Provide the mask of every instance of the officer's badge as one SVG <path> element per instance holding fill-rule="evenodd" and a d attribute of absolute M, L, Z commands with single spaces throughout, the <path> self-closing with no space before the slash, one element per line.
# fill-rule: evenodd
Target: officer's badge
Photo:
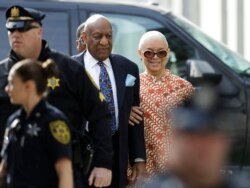
<path fill-rule="evenodd" d="M 48 88 L 52 88 L 53 91 L 55 88 L 61 86 L 59 85 L 60 79 L 55 77 L 50 77 L 52 78 L 49 78 L 47 82 L 47 86 Z"/>
<path fill-rule="evenodd" d="M 14 6 L 11 10 L 11 17 L 19 17 L 20 13 L 20 12 L 19 8 L 15 7 Z"/>
<path fill-rule="evenodd" d="M 54 121 L 49 124 L 50 130 L 54 138 L 59 142 L 63 144 L 68 144 L 70 142 L 71 136 L 70 131 L 68 127 L 64 121 L 58 120 L 56 121 Z"/>
<path fill-rule="evenodd" d="M 38 136 L 38 132 L 42 129 L 36 125 L 38 124 L 31 125 L 30 123 L 28 126 L 27 134 L 28 134 L 33 137 L 34 136 Z"/>

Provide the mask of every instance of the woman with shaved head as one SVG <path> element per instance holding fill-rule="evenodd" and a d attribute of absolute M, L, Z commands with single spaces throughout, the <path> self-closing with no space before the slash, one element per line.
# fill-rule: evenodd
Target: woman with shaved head
<path fill-rule="evenodd" d="M 171 138 L 172 132 L 171 120 L 169 115 L 173 108 L 181 105 L 185 100 L 191 96 L 193 92 L 193 88 L 191 84 L 185 80 L 177 76 L 172 74 L 169 70 L 165 68 L 168 60 L 170 51 L 167 40 L 163 34 L 157 31 L 149 31 L 142 36 L 140 40 L 138 52 L 143 63 L 146 69 L 146 71 L 140 74 L 140 91 L 141 107 L 133 107 L 130 116 L 130 124 L 133 125 L 144 119 L 146 151 L 146 157 L 147 161 L 146 166 L 146 171 L 149 176 L 153 175 L 157 172 L 164 170 L 168 166 L 168 162 L 170 157 L 172 142 Z"/>

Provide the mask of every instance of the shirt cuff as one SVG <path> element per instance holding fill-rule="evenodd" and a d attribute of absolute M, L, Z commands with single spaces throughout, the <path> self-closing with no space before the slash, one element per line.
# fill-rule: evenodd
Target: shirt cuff
<path fill-rule="evenodd" d="M 146 161 L 142 158 L 137 158 L 133 161 L 136 162 L 144 162 Z"/>

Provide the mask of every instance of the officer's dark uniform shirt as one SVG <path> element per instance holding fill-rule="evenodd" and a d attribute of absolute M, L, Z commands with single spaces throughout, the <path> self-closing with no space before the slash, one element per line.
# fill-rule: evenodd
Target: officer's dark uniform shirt
<path fill-rule="evenodd" d="M 13 127 L 9 131 L 9 143 L 6 151 L 7 157 L 7 181 L 10 185 L 10 187 L 36 187 L 47 188 L 58 187 L 58 179 L 55 168 L 55 164 L 58 159 L 63 158 L 71 159 L 71 135 L 66 116 L 56 108 L 52 106 L 42 99 L 33 110 L 27 119 L 24 109 L 20 109 L 11 116 L 8 121 L 8 128 Z M 16 120 L 20 121 L 15 125 L 11 124 Z"/>
<path fill-rule="evenodd" d="M 111 169 L 112 165 L 112 135 L 110 126 L 110 114 L 103 96 L 102 94 L 93 84 L 85 71 L 84 67 L 69 57 L 65 55 L 50 49 L 46 41 L 43 40 L 42 49 L 38 60 L 44 61 L 50 58 L 54 60 L 58 67 L 60 72 L 60 76 L 49 79 L 48 83 L 49 89 L 49 93 L 47 97 L 48 102 L 62 111 L 69 119 L 71 124 L 74 129 L 80 130 L 83 122 L 83 116 L 90 122 L 89 127 L 91 136 L 94 140 L 95 154 L 93 165 Z M 15 63 L 20 60 L 13 50 L 11 51 L 9 57 L 0 62 L 0 131 L 1 135 L 0 140 L 2 140 L 5 125 L 7 117 L 14 111 L 15 107 L 10 104 L 9 98 L 5 92 L 4 89 L 7 83 L 8 72 Z M 72 136 L 74 140 L 74 135 L 72 130 Z"/>

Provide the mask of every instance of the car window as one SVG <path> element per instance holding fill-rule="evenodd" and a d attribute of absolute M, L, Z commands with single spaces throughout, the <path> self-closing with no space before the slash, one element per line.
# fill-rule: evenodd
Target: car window
<path fill-rule="evenodd" d="M 195 58 L 195 49 L 191 46 L 189 45 L 181 39 L 174 33 L 168 29 L 166 28 L 162 28 L 157 30 L 161 31 L 164 35 L 165 35 L 168 41 L 171 52 L 169 60 L 167 64 L 167 68 L 171 70 L 172 73 L 186 79 L 188 75 L 187 65 L 186 63 L 188 59 L 192 59 Z"/>
<path fill-rule="evenodd" d="M 190 22 L 183 18 L 175 16 L 172 14 L 171 16 L 173 21 L 180 26 L 183 30 L 187 31 L 190 35 L 200 43 L 207 49 L 222 61 L 226 65 L 231 68 L 234 72 L 239 73 L 243 73 L 241 72 L 248 71 L 245 73 L 249 73 L 250 67 L 249 69 L 250 66 L 248 61 L 238 54 L 228 49 L 227 47 L 208 36 L 204 33 L 196 26 Z"/>
<path fill-rule="evenodd" d="M 69 17 L 67 12 L 52 12 L 48 10 L 45 10 L 41 9 L 46 15 L 45 19 L 41 22 L 43 22 L 43 38 L 48 41 L 50 47 L 59 51 L 69 54 L 71 44 L 69 39 L 70 35 L 69 28 L 70 30 L 69 23 Z M 0 11 L 0 26 L 1 24 L 0 31 L 1 35 L 0 46 L 0 59 L 4 59 L 9 54 L 10 48 L 8 40 L 7 29 L 6 31 L 5 24 L 6 20 L 5 19 L 5 9 L 4 11 Z"/>
<path fill-rule="evenodd" d="M 149 18 L 138 16 L 115 14 L 110 14 L 101 13 L 105 16 L 111 21 L 113 29 L 113 53 L 117 53 L 123 55 L 138 64 L 140 72 L 143 72 L 145 68 L 142 63 L 137 52 L 140 38 L 145 32 L 152 30 L 157 30 L 163 33 L 166 37 L 169 43 L 171 51 L 170 57 L 167 66 L 174 74 L 184 77 L 186 76 L 186 66 L 185 61 L 190 58 L 193 58 L 194 54 L 194 49 L 189 46 L 176 35 L 171 31 L 158 22 Z"/>
<path fill-rule="evenodd" d="M 44 34 L 44 39 L 47 40 L 51 48 L 67 54 L 69 54 L 71 45 L 69 37 L 70 37 L 70 33 L 69 31 L 70 27 L 69 25 L 70 21 L 69 20 L 69 16 L 67 12 L 56 12 L 44 11 L 46 15 L 46 16 L 43 22 Z"/>

